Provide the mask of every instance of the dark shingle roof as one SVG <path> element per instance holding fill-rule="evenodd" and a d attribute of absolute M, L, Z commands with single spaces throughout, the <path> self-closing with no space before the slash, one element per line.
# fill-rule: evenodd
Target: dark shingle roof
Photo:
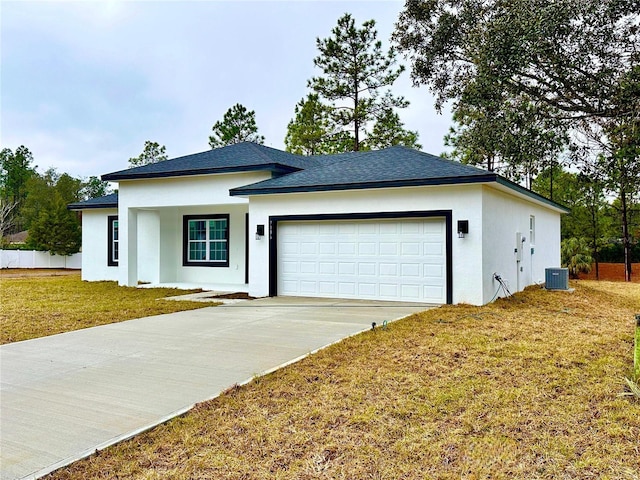
<path fill-rule="evenodd" d="M 68 205 L 67 208 L 71 210 L 97 209 L 102 208 L 118 208 L 118 193 L 114 193 L 109 195 L 101 197 L 95 198 L 90 199 L 85 201 L 73 203 Z"/>
<path fill-rule="evenodd" d="M 311 158 L 293 154 L 250 142 L 244 142 L 216 149 L 163 161 L 156 163 L 119 171 L 103 175 L 102 180 L 114 181 L 132 179 L 170 177 L 258 170 L 268 170 L 280 173 L 286 173 L 306 168 L 317 161 Z"/>
<path fill-rule="evenodd" d="M 231 196 L 241 196 L 301 192 L 310 192 L 429 185 L 443 185 L 492 182 L 568 212 L 566 208 L 499 176 L 498 174 L 401 146 L 390 147 L 382 150 L 307 157 L 292 154 L 260 145 L 247 142 L 105 175 L 102 180 L 123 180 L 261 170 L 267 170 L 281 174 L 270 179 L 229 190 Z M 117 193 L 108 196 L 68 205 L 73 210 L 100 208 L 117 208 Z"/>
<path fill-rule="evenodd" d="M 319 164 L 297 172 L 230 190 L 232 195 L 252 195 L 261 194 L 354 189 L 365 188 L 381 188 L 387 186 L 431 185 L 442 184 L 469 183 L 495 181 L 497 174 L 471 166 L 448 160 L 402 146 L 394 146 L 379 151 L 357 152 L 314 157 Z"/>

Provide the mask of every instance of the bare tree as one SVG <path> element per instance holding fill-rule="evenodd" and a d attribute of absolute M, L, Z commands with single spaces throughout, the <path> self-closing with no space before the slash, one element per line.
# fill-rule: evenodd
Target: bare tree
<path fill-rule="evenodd" d="M 9 201 L 0 199 L 0 241 L 4 238 L 5 234 L 14 226 L 14 222 L 15 216 L 13 213 L 19 203 L 16 201 Z"/>

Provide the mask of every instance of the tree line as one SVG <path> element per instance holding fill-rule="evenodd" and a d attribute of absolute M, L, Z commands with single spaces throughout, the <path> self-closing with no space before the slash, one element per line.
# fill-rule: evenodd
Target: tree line
<path fill-rule="evenodd" d="M 6 147 L 0 151 L 0 246 L 5 247 L 8 242 L 5 236 L 28 229 L 26 246 L 36 250 L 49 251 L 54 254 L 67 255 L 78 252 L 81 245 L 81 234 L 80 221 L 77 214 L 67 209 L 67 204 L 105 195 L 109 193 L 108 183 L 94 176 L 84 179 L 78 179 L 50 168 L 41 174 L 37 172 L 33 156 L 27 147 L 21 146 L 14 151 Z"/>

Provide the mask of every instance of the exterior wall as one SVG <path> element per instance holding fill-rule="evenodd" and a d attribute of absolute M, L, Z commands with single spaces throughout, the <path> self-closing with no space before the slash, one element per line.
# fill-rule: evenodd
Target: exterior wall
<path fill-rule="evenodd" d="M 287 215 L 369 213 L 411 211 L 451 210 L 454 231 L 452 249 L 453 271 L 453 303 L 483 304 L 482 271 L 482 185 L 464 185 L 462 186 L 439 186 L 346 191 L 272 195 L 259 195 L 250 197 L 249 214 L 249 232 L 255 232 L 257 223 L 265 225 L 265 237 L 260 240 L 250 237 L 250 253 L 249 294 L 253 296 L 268 296 L 269 289 L 269 216 Z M 458 220 L 469 220 L 470 231 L 466 238 L 459 239 L 455 233 Z"/>
<path fill-rule="evenodd" d="M 107 217 L 110 215 L 118 215 L 117 209 L 90 209 L 82 211 L 82 280 L 91 281 L 114 280 L 118 280 L 118 267 L 111 267 L 107 265 L 108 249 L 108 228 Z"/>
<path fill-rule="evenodd" d="M 492 276 L 497 273 L 507 282 L 510 292 L 520 291 L 529 285 L 544 282 L 545 268 L 560 266 L 560 213 L 554 210 L 487 186 L 485 186 L 483 192 L 483 216 L 482 227 L 485 239 L 482 256 L 483 304 L 492 301 L 500 285 Z M 517 262 L 515 252 L 517 231 L 526 239 L 522 245 L 522 260 Z M 529 221 L 531 215 L 535 216 L 535 243 L 531 243 Z M 503 296 L 501 291 L 498 296 Z"/>
<path fill-rule="evenodd" d="M 228 191 L 233 188 L 270 178 L 270 171 L 240 173 L 161 179 L 122 181 L 119 185 L 119 203 L 120 265 L 118 277 L 120 285 L 135 285 L 138 281 L 159 282 L 215 283 L 245 284 L 245 215 L 248 210 L 248 200 L 244 198 L 230 197 Z M 186 267 L 182 265 L 183 215 L 230 213 L 229 234 L 229 267 Z"/>
<path fill-rule="evenodd" d="M 173 282 L 212 284 L 216 283 L 231 284 L 245 284 L 245 216 L 248 210 L 247 205 L 217 205 L 204 207 L 188 207 L 165 209 L 159 209 L 158 232 L 152 231 L 148 232 L 138 231 L 139 245 L 148 242 L 158 248 L 153 254 L 149 254 L 150 263 L 158 265 L 158 280 L 148 280 L 155 283 L 160 282 L 168 283 Z M 229 214 L 229 267 L 211 267 L 183 266 L 183 216 L 196 214 Z M 137 258 L 140 265 L 140 256 L 144 254 L 140 250 Z M 139 274 L 142 280 L 142 269 L 139 264 Z M 160 241 L 156 243 L 152 242 L 154 238 Z"/>

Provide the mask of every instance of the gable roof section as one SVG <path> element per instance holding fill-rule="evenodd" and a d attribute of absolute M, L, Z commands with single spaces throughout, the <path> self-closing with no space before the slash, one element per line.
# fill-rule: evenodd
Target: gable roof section
<path fill-rule="evenodd" d="M 261 170 L 268 170 L 277 173 L 288 173 L 306 168 L 318 162 L 313 158 L 293 154 L 250 142 L 240 143 L 142 166 L 119 171 L 102 175 L 102 180 L 111 181 L 138 179 L 175 177 L 208 174 L 239 172 Z"/>
<path fill-rule="evenodd" d="M 67 208 L 70 210 L 100 209 L 103 208 L 118 208 L 118 193 L 114 193 L 109 195 L 101 197 L 95 198 L 90 199 L 85 201 L 73 203 L 68 205 Z"/>
<path fill-rule="evenodd" d="M 474 167 L 445 159 L 406 147 L 394 146 L 382 150 L 362 152 L 352 152 L 335 155 L 326 155 L 314 157 L 318 160 L 318 165 L 280 177 L 270 179 L 231 190 L 231 195 L 257 195 L 264 194 L 357 189 L 420 185 L 435 185 L 495 181 L 497 174 Z"/>

